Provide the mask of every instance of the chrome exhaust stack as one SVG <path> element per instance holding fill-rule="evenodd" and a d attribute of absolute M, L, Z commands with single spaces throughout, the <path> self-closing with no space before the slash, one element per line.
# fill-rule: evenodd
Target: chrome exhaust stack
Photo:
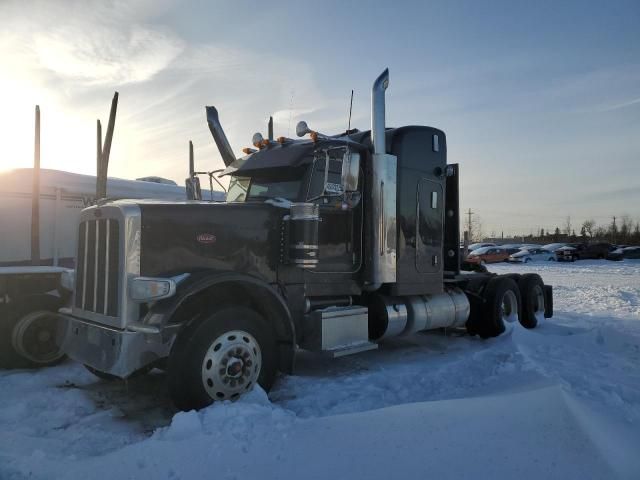
<path fill-rule="evenodd" d="M 385 131 L 386 127 L 385 122 L 385 92 L 389 84 L 389 71 L 388 68 L 381 73 L 375 81 L 372 88 L 371 119 L 371 138 L 373 146 L 373 154 L 385 154 L 386 150 Z"/>
<path fill-rule="evenodd" d="M 236 158 L 220 123 L 217 109 L 213 106 L 207 106 L 206 109 L 207 122 L 211 133 L 217 146 L 225 166 L 227 167 L 236 160 Z"/>
<path fill-rule="evenodd" d="M 396 283 L 397 232 L 396 209 L 397 157 L 386 153 L 385 128 L 385 92 L 389 84 L 389 72 L 386 68 L 375 81 L 372 88 L 371 113 L 371 140 L 373 148 L 372 163 L 372 186 L 371 190 L 372 200 L 372 220 L 369 233 L 370 243 L 369 258 L 365 289 L 369 291 L 377 290 L 383 283 Z"/>

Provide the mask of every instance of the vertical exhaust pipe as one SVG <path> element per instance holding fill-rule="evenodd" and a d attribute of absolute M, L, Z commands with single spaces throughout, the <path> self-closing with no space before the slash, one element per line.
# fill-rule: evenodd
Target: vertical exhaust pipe
<path fill-rule="evenodd" d="M 193 178 L 195 174 L 195 170 L 194 153 L 193 144 L 191 140 L 189 142 L 189 178 Z"/>
<path fill-rule="evenodd" d="M 371 221 L 369 227 L 367 250 L 368 261 L 366 274 L 367 282 L 365 289 L 371 291 L 377 290 L 382 284 L 395 282 L 397 271 L 396 262 L 397 244 L 396 240 L 397 230 L 396 212 L 397 178 L 397 158 L 386 153 L 385 128 L 385 92 L 389 83 L 389 72 L 386 68 L 375 81 L 372 88 L 371 119 L 371 140 L 373 148 L 371 186 Z"/>
<path fill-rule="evenodd" d="M 268 138 L 271 143 L 274 139 L 273 122 L 273 117 L 271 116 L 269 117 L 268 128 Z"/>
<path fill-rule="evenodd" d="M 228 166 L 236 160 L 236 158 L 220 123 L 217 109 L 213 106 L 206 106 L 206 112 L 207 122 L 211 133 L 217 146 L 225 166 Z"/>
<path fill-rule="evenodd" d="M 388 87 L 389 83 L 389 72 L 388 68 L 381 73 L 375 81 L 372 88 L 372 101 L 371 136 L 374 154 L 386 154 L 385 135 L 385 91 Z"/>

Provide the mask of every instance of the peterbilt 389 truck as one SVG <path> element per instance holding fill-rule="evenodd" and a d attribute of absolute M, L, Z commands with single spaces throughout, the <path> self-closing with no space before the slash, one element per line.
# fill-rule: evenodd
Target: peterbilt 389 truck
<path fill-rule="evenodd" d="M 461 328 L 484 338 L 501 335 L 509 322 L 533 329 L 542 318 L 552 316 L 552 290 L 537 274 L 504 276 L 460 271 L 458 165 L 447 164 L 445 132 L 426 126 L 385 127 L 385 92 L 390 81 L 387 69 L 375 80 L 372 91 L 371 131 L 349 130 L 339 135 L 322 135 L 300 122 L 295 130 L 301 139 L 252 137 L 254 148 L 244 150 L 246 155 L 236 159 L 212 106 L 206 108 L 209 127 L 227 168 L 221 173 L 233 177 L 225 203 L 198 201 L 198 186 L 191 174 L 186 183 L 195 200 L 180 202 L 156 201 L 117 201 L 83 210 L 80 226 L 73 307 L 61 313 L 68 323 L 63 347 L 67 354 L 101 376 L 126 378 L 157 366 L 166 370 L 170 396 L 178 409 L 200 408 L 218 400 L 234 400 L 258 383 L 268 391 L 278 372 L 292 373 L 298 348 L 338 357 L 374 349 L 388 338 L 441 328 Z"/>

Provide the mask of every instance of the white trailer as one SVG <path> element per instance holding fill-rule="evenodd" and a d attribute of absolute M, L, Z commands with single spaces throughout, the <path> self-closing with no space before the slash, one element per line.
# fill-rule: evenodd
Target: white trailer
<path fill-rule="evenodd" d="M 40 169 L 39 220 L 37 228 L 32 227 L 33 169 L 25 168 L 0 173 L 0 368 L 42 366 L 54 364 L 63 358 L 57 343 L 58 320 L 51 313 L 66 305 L 71 295 L 78 226 L 81 210 L 96 203 L 96 177 L 57 170 Z M 107 198 L 186 200 L 185 188 L 167 183 L 109 178 L 107 182 Z M 204 191 L 202 196 L 210 200 L 224 200 L 224 193 Z M 33 229 L 39 246 L 38 258 L 32 258 L 32 243 Z"/>

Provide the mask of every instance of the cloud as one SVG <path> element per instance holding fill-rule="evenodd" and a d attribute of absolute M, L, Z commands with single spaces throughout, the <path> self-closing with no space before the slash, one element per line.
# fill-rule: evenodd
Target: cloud
<path fill-rule="evenodd" d="M 90 29 L 82 28 L 76 25 L 54 28 L 47 32 L 36 34 L 33 38 L 33 50 L 42 67 L 60 76 L 90 85 L 111 84 L 122 84 L 147 81 L 168 66 L 184 48 L 184 42 L 171 33 L 135 24 L 124 31 L 103 24 Z"/>
<path fill-rule="evenodd" d="M 621 103 L 617 103 L 612 105 L 607 106 L 603 106 L 600 110 L 600 111 L 604 112 L 616 110 L 623 108 L 626 108 L 635 105 L 640 104 L 640 98 L 635 98 Z"/>
<path fill-rule="evenodd" d="M 312 67 L 303 60 L 262 52 L 256 52 L 221 41 L 189 42 L 168 25 L 158 22 L 158 9 L 171 8 L 171 2 L 144 2 L 67 0 L 59 2 L 31 2 L 28 16 L 23 2 L 12 1 L 0 3 L 0 15 L 9 27 L 0 32 L 0 88 L 0 101 L 9 100 L 10 108 L 0 113 L 0 126 L 10 126 L 20 114 L 20 134 L 10 139 L 4 151 L 21 153 L 32 135 L 30 117 L 33 104 L 40 103 L 43 111 L 43 152 L 47 167 L 93 173 L 94 163 L 86 160 L 95 156 L 95 120 L 98 116 L 106 124 L 109 101 L 114 89 L 121 93 L 110 165 L 112 175 L 128 177 L 156 174 L 180 180 L 184 176 L 187 140 L 194 139 L 198 163 L 210 170 L 222 164 L 206 126 L 203 107 L 209 103 L 218 106 L 228 138 L 237 151 L 248 143 L 254 131 L 264 131 L 269 114 L 277 112 L 276 129 L 277 135 L 288 134 L 292 90 L 296 92 L 291 115 L 294 126 L 298 116 L 312 111 L 314 105 L 327 104 L 315 81 Z M 12 165 L 27 165 L 31 162 L 26 154 L 21 160 L 5 160 Z"/>

